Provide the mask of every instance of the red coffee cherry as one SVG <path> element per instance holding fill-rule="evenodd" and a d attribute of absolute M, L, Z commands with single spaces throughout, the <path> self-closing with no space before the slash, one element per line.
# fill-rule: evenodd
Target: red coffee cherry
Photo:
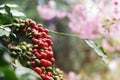
<path fill-rule="evenodd" d="M 51 63 L 55 63 L 55 59 L 53 58 L 50 59 Z"/>
<path fill-rule="evenodd" d="M 31 63 L 32 67 L 36 67 L 35 61 L 31 61 Z"/>
<path fill-rule="evenodd" d="M 50 61 L 43 59 L 41 59 L 41 66 L 48 67 L 52 66 L 52 63 Z"/>
<path fill-rule="evenodd" d="M 40 58 L 42 57 L 41 54 L 38 53 L 40 52 L 35 52 L 34 54 L 38 59 L 42 59 Z"/>
<path fill-rule="evenodd" d="M 35 21 L 31 21 L 30 24 L 31 27 L 35 28 L 36 26 L 36 22 Z"/>
<path fill-rule="evenodd" d="M 36 71 L 39 75 L 42 74 L 42 72 L 41 68 L 37 67 L 35 67 L 34 69 L 35 73 Z"/>
<path fill-rule="evenodd" d="M 47 54 L 43 52 L 41 52 L 41 58 L 43 59 L 47 59 Z"/>

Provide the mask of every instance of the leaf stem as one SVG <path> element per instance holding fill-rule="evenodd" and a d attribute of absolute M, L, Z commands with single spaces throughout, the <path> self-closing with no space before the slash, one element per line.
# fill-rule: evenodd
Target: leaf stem
<path fill-rule="evenodd" d="M 80 36 L 78 35 L 71 34 L 59 32 L 54 31 L 50 30 L 48 31 L 51 33 L 52 33 L 65 36 L 72 37 L 80 38 Z"/>

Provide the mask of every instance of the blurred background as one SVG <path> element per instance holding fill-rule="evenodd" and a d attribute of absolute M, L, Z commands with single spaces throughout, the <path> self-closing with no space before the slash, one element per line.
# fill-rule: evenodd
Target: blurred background
<path fill-rule="evenodd" d="M 108 55 L 111 61 L 110 64 L 105 64 L 99 56 L 95 53 L 93 49 L 92 49 L 81 39 L 73 36 L 69 36 L 52 33 L 50 32 L 49 34 L 51 35 L 54 42 L 54 51 L 56 62 L 56 66 L 65 72 L 64 73 L 65 80 L 118 80 L 120 79 L 119 75 L 120 73 L 120 69 L 119 54 L 116 53 L 116 54 L 111 53 L 109 54 Z M 81 3 L 83 0 L 42 0 L 0 0 L 0 4 L 15 4 L 19 5 L 19 7 L 18 9 L 23 12 L 26 16 L 26 17 L 31 19 L 37 22 L 37 23 L 41 23 L 44 24 L 44 27 L 52 31 L 55 31 L 63 33 L 72 34 L 77 34 L 73 32 L 69 26 L 69 20 L 67 16 L 70 15 L 67 13 L 72 12 L 72 10 L 77 3 Z M 74 28 L 74 25 L 73 26 Z"/>

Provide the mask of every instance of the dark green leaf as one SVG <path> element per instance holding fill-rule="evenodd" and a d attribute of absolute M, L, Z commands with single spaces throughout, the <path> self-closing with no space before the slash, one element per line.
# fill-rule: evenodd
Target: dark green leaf
<path fill-rule="evenodd" d="M 0 37 L 6 35 L 4 36 L 9 36 L 9 35 L 11 31 L 12 30 L 8 27 L 6 27 L 0 26 Z"/>
<path fill-rule="evenodd" d="M 10 6 L 9 8 L 6 4 L 5 7 L 5 9 L 7 13 L 10 13 Z"/>
<path fill-rule="evenodd" d="M 19 40 L 17 36 L 15 35 L 17 34 L 11 33 L 10 36 L 10 38 L 12 42 L 12 44 L 16 44 L 15 45 L 19 43 Z"/>

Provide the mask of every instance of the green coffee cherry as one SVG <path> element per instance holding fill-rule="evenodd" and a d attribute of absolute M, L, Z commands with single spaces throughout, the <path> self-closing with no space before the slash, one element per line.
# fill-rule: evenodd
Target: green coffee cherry
<path fill-rule="evenodd" d="M 30 56 L 32 53 L 29 51 L 27 51 L 26 54 Z"/>
<path fill-rule="evenodd" d="M 23 45 L 19 47 L 24 51 L 26 51 L 26 49 L 27 49 L 25 45 Z"/>
<path fill-rule="evenodd" d="M 47 67 L 46 70 L 52 72 L 53 70 L 53 68 L 51 67 Z"/>
<path fill-rule="evenodd" d="M 39 59 L 35 59 L 35 63 L 39 66 L 40 64 L 40 60 Z"/>

